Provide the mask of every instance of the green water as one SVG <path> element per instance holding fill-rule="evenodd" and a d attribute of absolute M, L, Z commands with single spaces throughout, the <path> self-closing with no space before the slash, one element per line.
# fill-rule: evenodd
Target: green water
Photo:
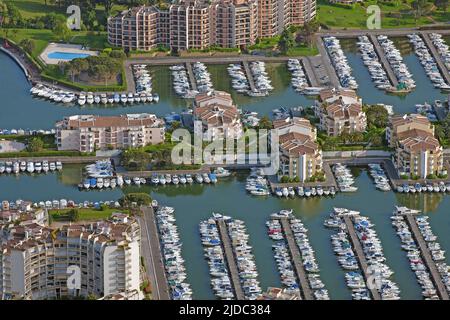
<path fill-rule="evenodd" d="M 180 233 L 189 281 L 192 285 L 195 299 L 203 299 L 214 298 L 209 283 L 208 268 L 204 258 L 197 227 L 199 221 L 210 216 L 212 212 L 218 212 L 245 220 L 253 247 L 262 287 L 279 286 L 280 282 L 272 254 L 271 242 L 266 233 L 265 223 L 270 214 L 281 209 L 292 208 L 297 216 L 301 218 L 309 230 L 309 236 L 321 269 L 321 275 L 332 299 L 351 299 L 350 291 L 346 288 L 343 274 L 332 251 L 330 236 L 332 232 L 323 226 L 323 222 L 334 206 L 359 210 L 364 215 L 369 216 L 374 223 L 383 245 L 388 264 L 395 272 L 394 279 L 400 287 L 402 297 L 406 299 L 421 299 L 421 291 L 410 268 L 404 251 L 400 250 L 400 242 L 394 231 L 389 218 L 395 205 L 405 205 L 422 210 L 429 215 L 431 224 L 443 248 L 450 252 L 450 239 L 448 232 L 450 225 L 449 206 L 450 208 L 450 195 L 432 194 L 403 195 L 376 191 L 371 180 L 363 169 L 355 181 L 360 190 L 353 194 L 338 194 L 335 198 L 291 199 L 279 199 L 274 197 L 260 198 L 250 197 L 245 191 L 245 179 L 246 175 L 242 173 L 229 178 L 221 179 L 215 187 L 210 185 L 143 187 L 128 187 L 124 192 L 148 192 L 163 205 L 174 206 Z M 3 199 L 29 199 L 34 201 L 66 198 L 76 201 L 93 200 L 111 200 L 119 198 L 122 194 L 122 190 L 111 190 L 88 192 L 78 190 L 76 186 L 81 179 L 81 166 L 69 165 L 60 173 L 35 176 L 23 175 L 18 177 L 8 176 L 0 176 L 0 191 Z"/>

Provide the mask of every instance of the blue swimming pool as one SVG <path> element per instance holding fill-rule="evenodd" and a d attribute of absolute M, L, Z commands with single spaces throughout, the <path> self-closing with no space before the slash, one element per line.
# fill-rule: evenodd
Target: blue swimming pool
<path fill-rule="evenodd" d="M 50 59 L 54 59 L 65 60 L 69 61 L 78 58 L 85 58 L 89 56 L 90 56 L 90 54 L 80 53 L 62 52 L 54 51 L 56 52 L 51 52 L 47 54 L 47 57 Z"/>

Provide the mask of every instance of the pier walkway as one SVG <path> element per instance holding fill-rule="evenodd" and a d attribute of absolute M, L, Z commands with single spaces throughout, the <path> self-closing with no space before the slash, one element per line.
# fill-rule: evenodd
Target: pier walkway
<path fill-rule="evenodd" d="M 189 80 L 190 80 L 191 89 L 197 91 L 197 83 L 193 72 L 192 65 L 190 62 L 185 62 L 185 64 Z"/>
<path fill-rule="evenodd" d="M 407 213 L 404 215 L 412 233 L 412 234 L 418 245 L 425 264 L 430 272 L 431 278 L 434 285 L 441 300 L 449 300 L 449 295 L 442 280 L 441 276 L 438 270 L 425 241 L 418 227 L 417 223 L 415 219 L 411 213 Z"/>
<path fill-rule="evenodd" d="M 258 91 L 255 84 L 254 80 L 253 75 L 249 66 L 249 65 L 248 61 L 242 61 L 242 62 L 244 69 L 249 85 L 252 92 L 256 92 Z"/>
<path fill-rule="evenodd" d="M 237 267 L 237 263 L 234 254 L 231 242 L 227 231 L 227 227 L 223 219 L 216 219 L 217 223 L 221 240 L 225 255 L 231 279 L 235 293 L 236 300 L 243 300 L 245 299 L 243 290 L 240 282 L 239 273 Z"/>
<path fill-rule="evenodd" d="M 294 267 L 295 272 L 300 283 L 301 294 L 301 298 L 305 300 L 314 300 L 313 294 L 309 284 L 302 260 L 300 251 L 295 241 L 294 235 L 291 228 L 289 220 L 286 218 L 280 218 L 280 220 L 287 242 Z"/>
<path fill-rule="evenodd" d="M 377 38 L 375 34 L 369 34 L 368 36 L 373 45 L 383 67 L 390 81 L 392 86 L 397 87 L 398 85 L 398 80 L 392 69 L 390 64 L 387 59 L 383 48 L 380 45 Z"/>
<path fill-rule="evenodd" d="M 322 37 L 318 35 L 316 35 L 316 43 L 323 62 L 323 65 L 329 77 L 329 81 L 332 86 L 336 88 L 340 88 L 341 87 L 340 82 L 333 64 L 329 55 L 325 47 Z"/>
<path fill-rule="evenodd" d="M 368 284 L 368 279 L 372 275 L 368 273 L 369 269 L 368 268 L 368 264 L 360 242 L 358 238 L 352 221 L 349 216 L 344 216 L 344 221 L 346 225 L 348 234 L 349 234 L 351 242 L 357 256 L 366 284 Z M 368 286 L 368 290 L 370 291 L 371 295 L 374 300 L 381 300 L 381 297 L 377 289 L 372 286 Z"/>
<path fill-rule="evenodd" d="M 445 80 L 448 85 L 450 85 L 450 73 L 443 62 L 441 57 L 439 53 L 434 45 L 431 40 L 428 33 L 423 32 L 419 32 L 431 53 L 433 57 L 436 62 L 441 74 Z"/>
<path fill-rule="evenodd" d="M 309 57 L 303 57 L 305 58 L 299 59 L 301 63 L 306 74 L 309 85 L 313 87 L 318 87 L 319 85 L 318 81 L 315 74 L 310 60 L 309 61 Z"/>
<path fill-rule="evenodd" d="M 156 224 L 154 209 L 150 206 L 145 206 L 141 208 L 143 214 L 141 217 L 137 215 L 141 231 L 141 256 L 144 258 L 148 277 L 151 281 L 152 295 L 152 299 L 157 300 L 170 300 L 169 289 L 164 267 L 160 244 L 159 235 Z"/>

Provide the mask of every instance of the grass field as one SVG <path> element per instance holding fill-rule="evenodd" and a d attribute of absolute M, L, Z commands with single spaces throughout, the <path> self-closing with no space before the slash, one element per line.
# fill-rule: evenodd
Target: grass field
<path fill-rule="evenodd" d="M 366 13 L 366 7 L 370 5 L 378 5 L 381 10 L 381 28 L 388 28 L 413 27 L 428 24 L 435 22 L 446 22 L 450 21 L 450 7 L 445 13 L 441 11 L 435 10 L 430 17 L 422 17 L 416 22 L 412 13 L 410 4 L 413 0 L 409 0 L 405 3 L 401 1 L 381 2 L 374 0 L 365 1 L 363 6 L 359 4 L 351 5 L 330 4 L 327 0 L 318 0 L 318 18 L 319 22 L 326 25 L 331 28 L 360 28 L 367 29 L 366 25 L 368 16 Z"/>
<path fill-rule="evenodd" d="M 83 221 L 102 220 L 107 219 L 115 212 L 130 213 L 126 210 L 120 209 L 105 208 L 104 210 L 99 210 L 91 208 L 83 208 L 81 209 L 76 209 L 79 213 L 79 221 Z M 53 209 L 48 211 L 54 221 L 59 221 L 57 222 L 65 221 L 69 221 L 67 214 L 71 209 Z"/>

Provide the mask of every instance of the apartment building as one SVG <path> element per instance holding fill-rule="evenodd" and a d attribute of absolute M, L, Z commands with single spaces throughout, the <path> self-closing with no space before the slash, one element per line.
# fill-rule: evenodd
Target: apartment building
<path fill-rule="evenodd" d="M 131 114 L 115 116 L 76 115 L 67 117 L 56 124 L 56 138 L 58 150 L 76 150 L 82 152 L 94 152 L 95 150 L 116 149 L 122 149 L 132 147 L 140 147 L 152 144 L 157 144 L 163 142 L 165 137 L 164 121 L 151 114 L 142 113 L 144 114 Z"/>
<path fill-rule="evenodd" d="M 156 6 L 143 6 L 124 11 L 116 16 L 108 18 L 108 40 L 110 44 L 132 50 L 151 50 L 162 44 L 174 50 L 205 49 L 211 46 L 218 46 L 227 48 L 248 46 L 256 43 L 257 38 L 273 37 L 280 34 L 287 27 L 294 25 L 302 25 L 314 19 L 316 12 L 316 0 L 214 0 L 210 1 L 200 0 L 180 0 L 170 5 L 168 9 L 161 9 Z"/>
<path fill-rule="evenodd" d="M 117 212 L 110 220 L 84 225 L 67 225 L 54 229 L 37 224 L 13 227 L 8 238 L 2 244 L 0 252 L 0 298 L 5 299 L 52 299 L 73 296 L 84 296 L 93 295 L 100 297 L 112 295 L 124 292 L 139 292 L 140 276 L 140 233 L 139 226 L 135 219 Z"/>
<path fill-rule="evenodd" d="M 326 89 L 321 91 L 315 105 L 315 114 L 320 120 L 319 126 L 321 130 L 326 131 L 329 136 L 338 136 L 345 132 L 347 133 L 362 132 L 366 131 L 367 123 L 366 116 L 362 109 L 362 99 L 358 97 L 355 91 L 351 90 Z"/>
<path fill-rule="evenodd" d="M 240 119 L 240 115 L 238 109 L 234 104 L 230 94 L 222 91 L 213 91 L 215 92 L 201 94 L 197 95 L 194 102 L 194 133 L 199 136 L 201 136 L 206 140 L 211 140 L 219 138 L 231 138 L 235 139 L 240 138 L 243 134 L 243 127 Z"/>
<path fill-rule="evenodd" d="M 426 117 L 419 114 L 411 114 L 407 115 L 396 115 L 392 117 L 386 131 L 386 136 L 390 146 L 396 149 L 393 157 L 393 161 L 400 175 L 417 176 L 421 178 L 426 178 L 429 174 L 438 175 L 444 172 L 443 149 L 439 142 L 434 136 L 434 127 Z"/>
<path fill-rule="evenodd" d="M 280 172 L 281 176 L 287 176 L 290 178 L 298 178 L 300 182 L 304 182 L 313 176 L 317 173 L 322 171 L 322 153 L 316 141 L 316 130 L 307 119 L 295 117 L 286 119 L 276 120 L 273 123 L 274 129 L 270 135 L 278 135 L 280 158 Z"/>
<path fill-rule="evenodd" d="M 427 133 L 432 136 L 434 136 L 434 127 L 428 119 L 427 117 L 420 114 L 406 114 L 404 115 L 395 115 L 391 117 L 389 125 L 386 129 L 386 139 L 389 143 L 389 146 L 393 148 L 396 147 L 397 142 L 402 139 L 409 135 L 411 135 L 410 131 L 415 131 L 415 135 L 426 135 Z"/>

